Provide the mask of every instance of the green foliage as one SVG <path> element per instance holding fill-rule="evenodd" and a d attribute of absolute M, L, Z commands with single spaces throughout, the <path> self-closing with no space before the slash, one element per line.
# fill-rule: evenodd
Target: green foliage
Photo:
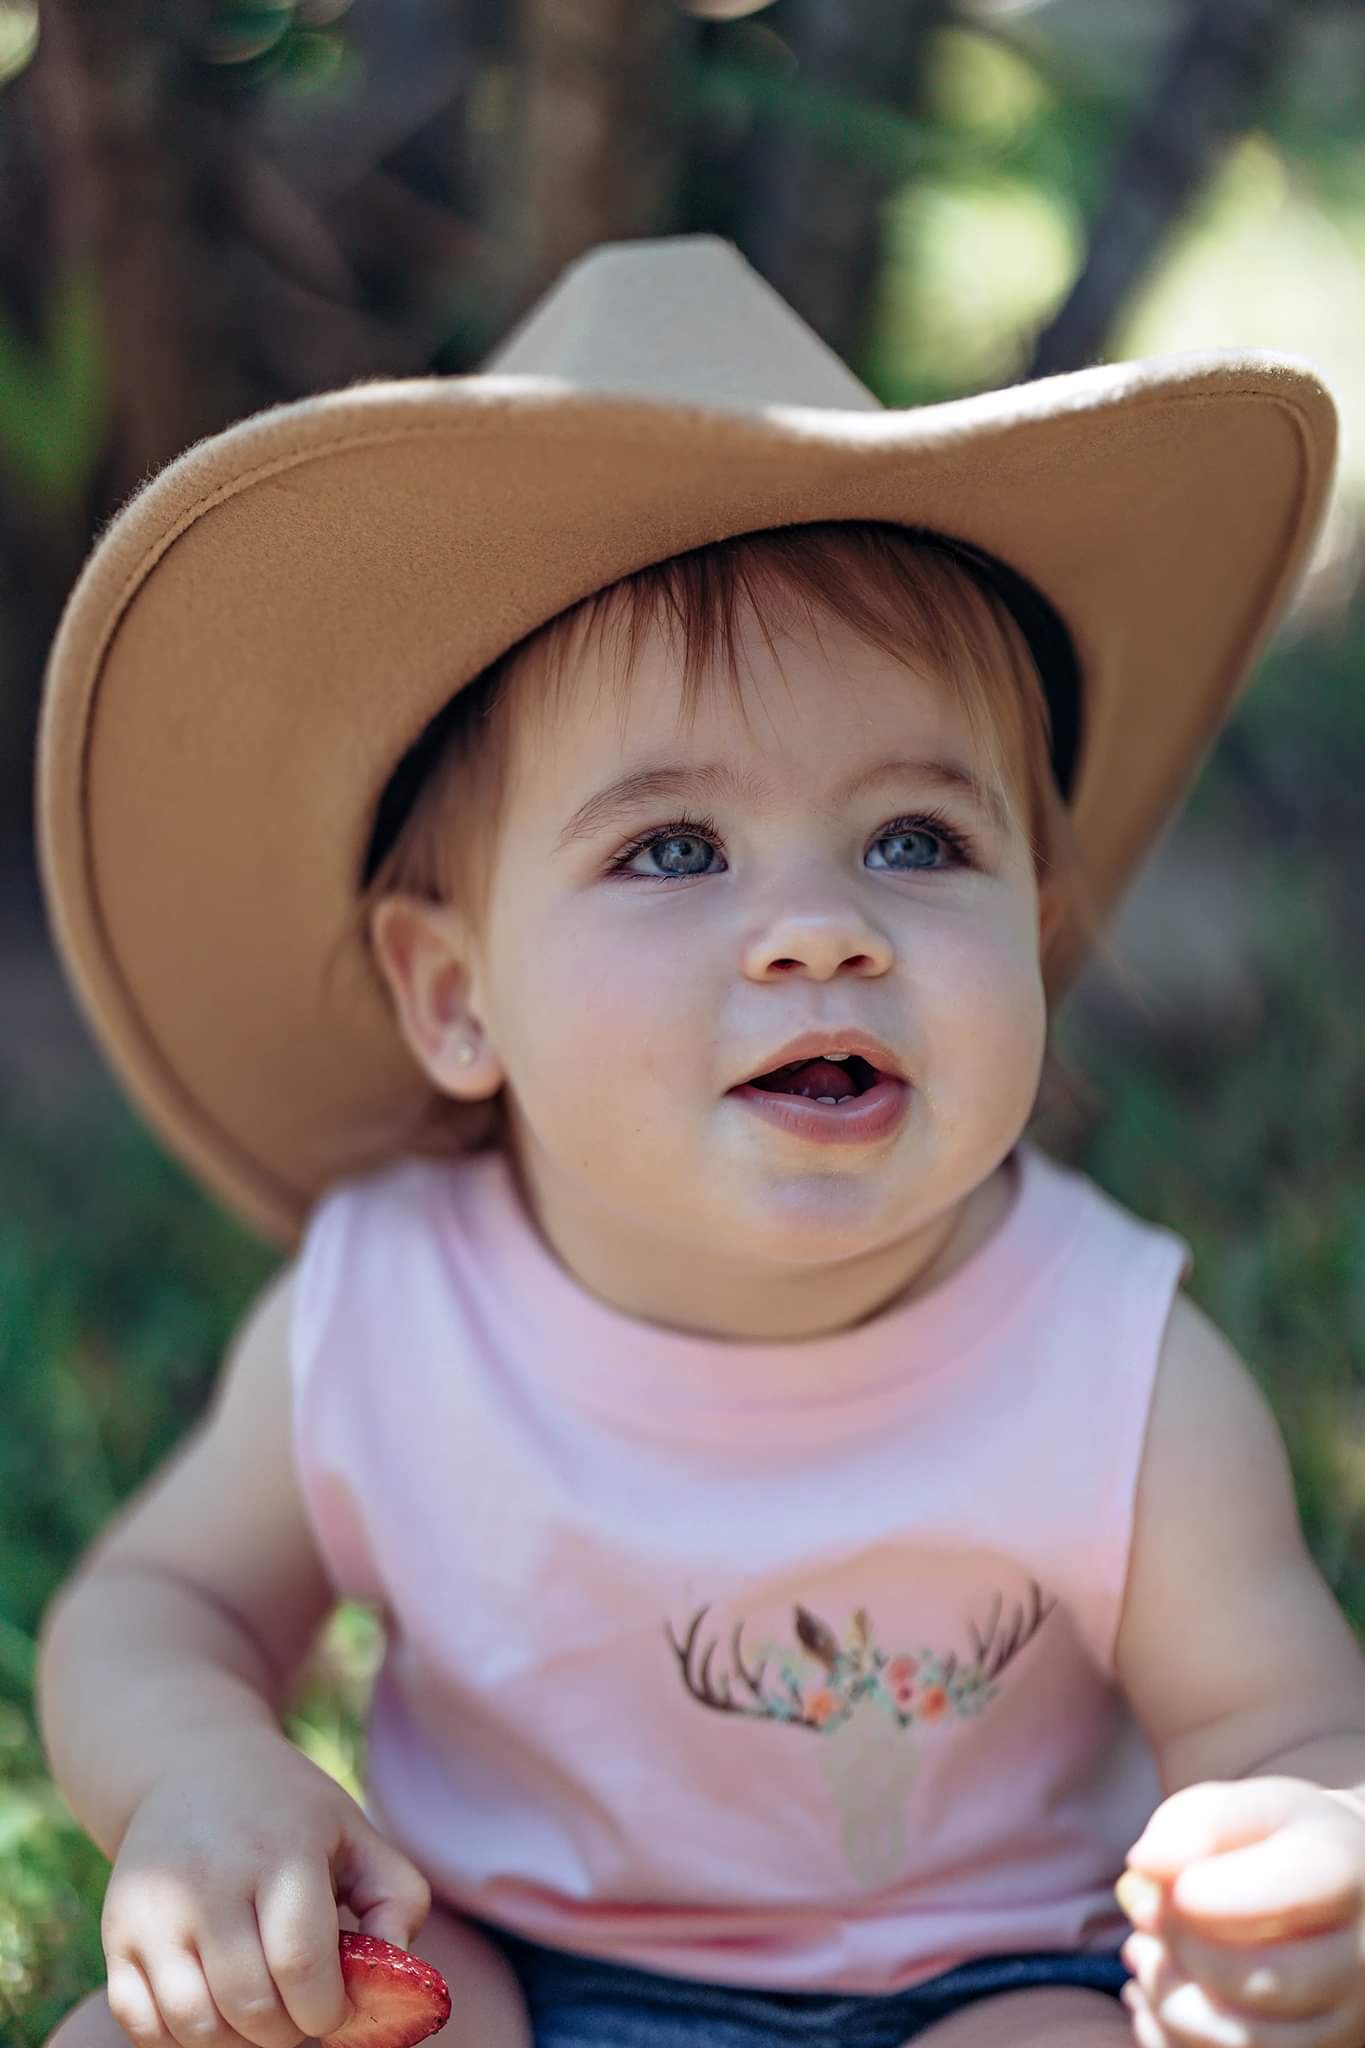
<path fill-rule="evenodd" d="M 47 1775 L 29 1711 L 7 1695 L 8 1686 L 0 1680 L 0 2036 L 16 2045 L 40 2043 L 72 2005 L 103 1980 L 103 1959 L 99 1933 L 99 1905 L 108 1876 L 108 1861 L 74 1822 Z"/>
<path fill-rule="evenodd" d="M 344 21 L 351 0 L 219 0 L 204 35 L 203 50 L 208 62 L 229 72 L 237 86 L 248 88 L 267 84 L 291 94 L 329 94 L 358 87 L 364 68 L 347 38 Z"/>
<path fill-rule="evenodd" d="M 36 0 L 4 0 L 0 7 L 0 86 L 5 85 L 22 71 L 31 60 L 38 46 L 39 22 Z"/>
<path fill-rule="evenodd" d="M 1088 203 L 1096 194 L 1114 119 L 1126 104 L 1112 89 L 1077 84 L 1064 102 L 1029 52 L 960 25 L 940 31 L 930 43 L 921 112 L 913 114 L 893 102 L 829 89 L 781 59 L 782 45 L 760 28 L 735 36 L 717 54 L 692 64 L 682 92 L 688 114 L 715 119 L 722 127 L 758 117 L 819 141 L 829 152 L 832 169 L 842 160 L 868 167 L 891 179 L 927 175 L 949 179 L 1025 178 L 1070 202 Z"/>
<path fill-rule="evenodd" d="M 0 1617 L 29 1632 L 67 1565 L 200 1412 L 232 1322 L 275 1261 L 190 1184 L 179 1166 L 153 1144 L 130 1111 L 118 1104 L 100 1127 L 39 1136 L 16 1120 L 0 1132 L 0 1379 L 8 1425 L 0 1437 L 0 1493 L 10 1510 L 0 1527 Z M 158 1246 L 159 1267 L 146 1266 L 150 1245 Z"/>
<path fill-rule="evenodd" d="M 754 114 L 772 116 L 796 131 L 819 138 L 838 156 L 877 166 L 894 175 L 907 175 L 939 150 L 935 130 L 898 112 L 762 66 L 728 60 L 715 60 L 696 69 L 690 96 L 690 112 L 729 118 L 738 102 Z"/>
<path fill-rule="evenodd" d="M 89 270 L 74 270 L 54 283 L 46 337 L 32 346 L 0 316 L 0 461 L 20 498 L 61 511 L 82 504 L 109 427 L 110 401 L 103 336 L 103 316 L 97 283 Z"/>

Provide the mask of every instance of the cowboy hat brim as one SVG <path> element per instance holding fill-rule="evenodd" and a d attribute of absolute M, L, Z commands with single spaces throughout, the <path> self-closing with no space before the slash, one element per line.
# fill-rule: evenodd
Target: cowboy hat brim
<path fill-rule="evenodd" d="M 193 446 L 138 492 L 101 537 L 68 600 L 50 655 L 39 737 L 37 799 L 41 873 L 54 936 L 85 1017 L 129 1094 L 170 1149 L 242 1220 L 272 1243 L 292 1247 L 324 1187 L 375 1162 L 374 1137 L 428 1094 L 367 955 L 345 942 L 376 807 L 390 772 L 437 708 L 497 655 L 571 602 L 639 567 L 722 536 L 788 523 L 857 517 L 928 526 L 992 552 L 1038 587 L 1069 627 L 1082 674 L 1080 753 L 1071 811 L 1094 902 L 1107 911 L 1181 798 L 1303 568 L 1328 498 L 1337 441 L 1334 404 L 1309 365 L 1282 356 L 1213 353 L 1102 367 L 911 411 L 705 405 L 587 391 L 555 378 L 500 375 L 368 382 L 269 409 Z M 1045 966 L 1054 993 L 1078 966 L 1085 940 L 1075 921 L 1059 927 Z"/>

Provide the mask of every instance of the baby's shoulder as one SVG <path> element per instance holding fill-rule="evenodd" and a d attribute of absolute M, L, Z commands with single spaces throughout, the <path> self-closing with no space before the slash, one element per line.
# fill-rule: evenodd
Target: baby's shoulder
<path fill-rule="evenodd" d="M 414 1342 L 426 1326 L 458 1324 L 466 1302 L 482 1291 L 491 1253 L 506 1234 L 498 1225 L 507 1199 L 501 1185 L 506 1169 L 484 1154 L 453 1158 L 408 1154 L 333 1183 L 313 1207 L 297 1250 L 293 1327 L 295 1368 L 300 1382 L 312 1379 L 318 1358 L 347 1354 L 359 1359 L 392 1339 L 397 1319 L 403 1319 Z"/>
<path fill-rule="evenodd" d="M 1166 1598 L 1169 1576 L 1186 1571 L 1192 1555 L 1214 1576 L 1221 1562 L 1230 1576 L 1244 1569 L 1248 1559 L 1299 1550 L 1301 1543 L 1293 1479 L 1285 1442 L 1270 1402 L 1249 1365 L 1215 1322 L 1183 1290 L 1175 1296 L 1165 1328 L 1151 1400 L 1134 1511 L 1133 1586 L 1158 1586 Z"/>
<path fill-rule="evenodd" d="M 1173 1298 L 1162 1341 L 1148 1427 L 1144 1476 L 1149 1494 L 1185 1479 L 1195 1494 L 1208 1467 L 1210 1446 L 1218 1446 L 1220 1465 L 1232 1466 L 1237 1476 L 1258 1490 L 1273 1465 L 1276 1478 L 1283 1477 L 1282 1439 L 1270 1404 L 1253 1373 L 1224 1332 L 1183 1289 Z"/>
<path fill-rule="evenodd" d="M 1119 1324 L 1136 1319 L 1149 1350 L 1159 1341 L 1172 1298 L 1193 1267 L 1192 1248 L 1179 1231 L 1133 1207 L 1080 1166 L 1061 1161 L 1031 1145 L 1021 1148 L 1020 1203 L 1025 1213 L 1013 1235 L 1030 1273 L 1056 1276 L 1056 1301 L 1083 1310 L 1087 1303 Z"/>

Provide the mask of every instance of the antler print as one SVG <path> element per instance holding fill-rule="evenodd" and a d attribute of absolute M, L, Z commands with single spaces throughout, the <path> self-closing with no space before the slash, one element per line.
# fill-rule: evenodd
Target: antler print
<path fill-rule="evenodd" d="M 731 1640 L 731 1670 L 712 1675 L 720 1638 L 703 1643 L 701 1631 L 711 1607 L 705 1605 L 695 1614 L 681 1642 L 668 1625 L 665 1630 L 689 1695 L 710 1709 L 746 1718 L 774 1720 L 828 1734 L 847 1721 L 861 1700 L 874 1696 L 902 1728 L 976 1715 L 994 1698 L 998 1676 L 1034 1636 L 1055 1605 L 1032 1580 L 1025 1605 L 1015 1605 L 1009 1626 L 1001 1632 L 1002 1599 L 996 1595 L 985 1634 L 969 1623 L 975 1656 L 965 1665 L 955 1652 L 938 1655 L 927 1649 L 891 1654 L 875 1645 L 869 1614 L 862 1608 L 853 1617 L 848 1642 L 844 1647 L 828 1624 L 799 1603 L 793 1611 L 793 1629 L 799 1653 L 778 1652 L 778 1670 L 770 1676 L 767 1656 L 750 1667 L 742 1648 L 742 1620 L 735 1625 Z M 813 1679 L 800 1671 L 800 1652 L 820 1669 Z M 736 1697 L 736 1686 L 742 1686 L 749 1698 Z"/>
<path fill-rule="evenodd" d="M 822 1723 L 805 1712 L 798 1687 L 788 1686 L 792 1701 L 791 1709 L 770 1699 L 762 1688 L 767 1666 L 766 1658 L 752 1671 L 745 1661 L 741 1646 L 742 1622 L 736 1624 L 732 1639 L 732 1652 L 735 1669 L 757 1704 L 748 1705 L 733 1698 L 730 1676 L 722 1674 L 717 1689 L 712 1685 L 711 1666 L 718 1644 L 718 1637 L 706 1646 L 695 1676 L 692 1669 L 692 1659 L 703 1620 L 710 1610 L 708 1605 L 696 1613 L 683 1643 L 679 1643 L 669 1625 L 665 1631 L 679 1663 L 686 1689 L 699 1702 L 715 1710 L 758 1719 L 782 1718 L 790 1725 L 804 1725 L 817 1729 Z"/>
<path fill-rule="evenodd" d="M 1055 1605 L 1055 1600 L 1044 1603 L 1038 1583 L 1030 1581 L 1030 1601 L 1027 1621 L 1023 1607 L 1015 1607 L 1013 1621 L 1007 1636 L 997 1643 L 994 1638 L 1003 1606 L 999 1594 L 995 1596 L 989 1622 L 984 1639 L 973 1624 L 969 1624 L 977 1663 L 988 1680 L 996 1677 L 1036 1633 Z"/>

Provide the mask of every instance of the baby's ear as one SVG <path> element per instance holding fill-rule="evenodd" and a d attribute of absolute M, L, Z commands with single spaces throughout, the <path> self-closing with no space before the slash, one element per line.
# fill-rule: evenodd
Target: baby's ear
<path fill-rule="evenodd" d="M 370 930 L 373 953 L 390 992 L 396 1017 L 408 1046 L 433 1085 L 445 1093 L 473 1099 L 491 1095 L 501 1083 L 503 1076 L 469 1000 L 470 937 L 466 917 L 454 906 L 401 892 L 384 897 L 370 915 Z"/>

